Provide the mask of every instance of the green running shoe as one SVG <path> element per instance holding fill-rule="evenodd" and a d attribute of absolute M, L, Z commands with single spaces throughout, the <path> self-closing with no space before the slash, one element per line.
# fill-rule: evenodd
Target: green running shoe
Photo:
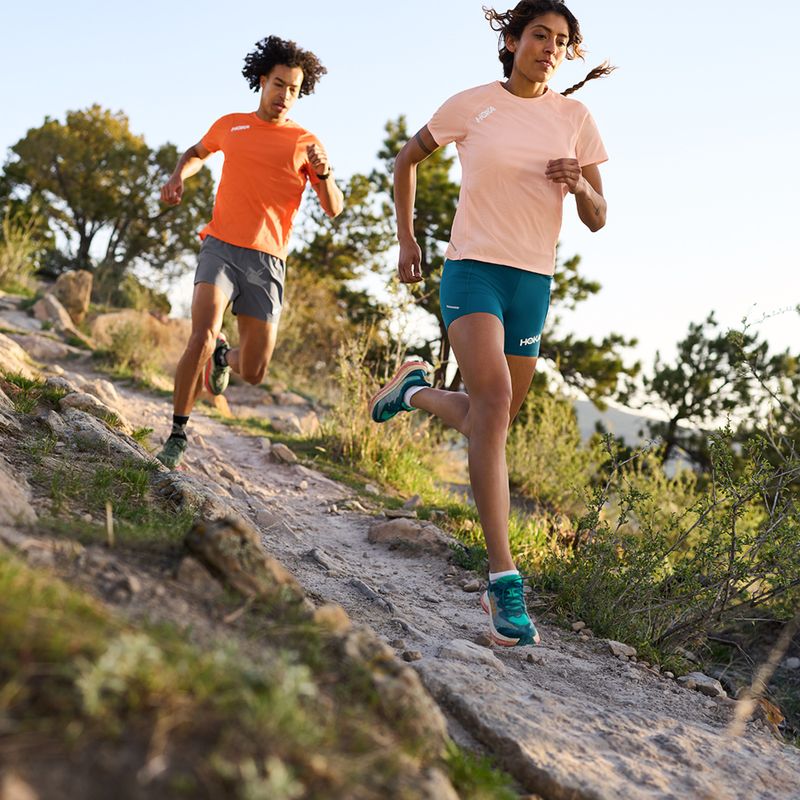
<path fill-rule="evenodd" d="M 524 597 L 522 577 L 518 575 L 509 575 L 489 583 L 488 589 L 481 597 L 482 610 L 489 615 L 491 638 L 497 645 L 506 646 L 539 644 L 541 638 L 527 612 Z"/>
<path fill-rule="evenodd" d="M 399 369 L 392 379 L 373 396 L 369 404 L 370 414 L 373 421 L 380 423 L 387 421 L 402 411 L 414 411 L 414 407 L 407 405 L 403 400 L 406 390 L 414 386 L 430 387 L 431 385 L 426 378 L 433 368 L 423 360 L 407 360 Z"/>
<path fill-rule="evenodd" d="M 221 395 L 227 388 L 229 383 L 231 368 L 228 366 L 220 367 L 217 362 L 224 360 L 224 356 L 230 348 L 224 333 L 220 332 L 217 338 L 214 352 L 204 367 L 203 374 L 203 384 L 207 391 L 214 395 Z"/>
<path fill-rule="evenodd" d="M 184 437 L 170 435 L 155 458 L 167 467 L 172 470 L 176 469 L 182 461 L 188 445 L 187 439 Z"/>

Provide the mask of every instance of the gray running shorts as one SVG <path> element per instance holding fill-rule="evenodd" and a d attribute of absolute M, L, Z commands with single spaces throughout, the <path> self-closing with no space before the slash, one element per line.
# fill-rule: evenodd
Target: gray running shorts
<path fill-rule="evenodd" d="M 207 234 L 201 246 L 194 283 L 208 283 L 219 287 L 232 302 L 232 310 L 235 315 L 242 314 L 269 322 L 278 322 L 282 308 L 285 276 L 285 264 L 281 259 L 263 252 L 229 244 Z"/>

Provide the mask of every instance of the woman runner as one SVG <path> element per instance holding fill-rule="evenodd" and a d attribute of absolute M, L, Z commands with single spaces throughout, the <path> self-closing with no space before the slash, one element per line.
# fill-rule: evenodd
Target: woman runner
<path fill-rule="evenodd" d="M 455 141 L 462 169 L 462 185 L 440 286 L 440 306 L 467 393 L 432 389 L 427 379 L 431 366 L 419 361 L 408 361 L 370 401 L 371 419 L 383 423 L 401 411 L 424 409 L 467 436 L 470 482 L 485 537 L 489 563 L 489 585 L 480 602 L 489 616 L 492 639 L 501 646 L 539 644 L 540 637 L 526 610 L 521 577 L 510 553 L 508 533 L 510 499 L 505 450 L 509 425 L 521 407 L 533 377 L 549 302 L 565 194 L 573 194 L 580 219 L 593 232 L 605 226 L 606 207 L 598 165 L 608 158 L 593 118 L 582 103 L 567 97 L 589 80 L 609 74 L 613 68 L 605 64 L 592 70 L 583 81 L 559 95 L 547 85 L 564 59 L 582 58 L 580 24 L 561 0 L 524 0 L 504 13 L 484 8 L 487 20 L 499 34 L 499 55 L 505 79 L 469 89 L 450 98 L 399 152 L 395 163 L 394 190 L 400 250 L 398 270 L 402 283 L 421 281 L 421 251 L 412 233 L 417 164 L 446 144 Z"/>

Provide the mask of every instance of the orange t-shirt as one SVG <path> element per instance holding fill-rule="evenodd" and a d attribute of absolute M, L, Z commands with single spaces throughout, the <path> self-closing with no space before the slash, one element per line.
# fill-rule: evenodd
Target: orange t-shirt
<path fill-rule="evenodd" d="M 562 158 L 576 158 L 582 167 L 607 161 L 607 155 L 593 118 L 582 103 L 549 90 L 538 98 L 521 98 L 510 93 L 497 81 L 458 93 L 443 104 L 428 123 L 428 129 L 440 147 L 455 141 L 462 168 L 461 190 L 446 257 L 450 259 L 472 259 L 509 266 L 548 275 L 554 274 L 557 241 L 559 237 L 566 186 L 549 181 L 545 175 L 547 160 Z"/>
<path fill-rule="evenodd" d="M 320 183 L 307 157 L 306 146 L 313 144 L 321 146 L 316 137 L 289 119 L 280 124 L 265 122 L 252 112 L 228 114 L 217 120 L 202 139 L 202 144 L 212 152 L 221 150 L 225 157 L 211 220 L 200 233 L 201 238 L 210 235 L 230 244 L 264 252 L 285 260 L 294 217 L 299 207 L 307 179 L 313 184 Z"/>

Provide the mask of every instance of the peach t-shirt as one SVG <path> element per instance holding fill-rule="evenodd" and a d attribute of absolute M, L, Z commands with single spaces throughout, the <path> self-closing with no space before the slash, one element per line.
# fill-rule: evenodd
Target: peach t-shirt
<path fill-rule="evenodd" d="M 458 204 L 446 257 L 450 259 L 472 259 L 514 267 L 547 275 L 554 274 L 556 246 L 561 228 L 563 203 L 567 190 L 565 185 L 551 183 L 545 176 L 546 162 L 559 158 L 577 158 L 582 167 L 607 161 L 607 155 L 594 121 L 583 103 L 549 90 L 539 98 L 521 98 L 510 93 L 496 81 L 460 93 L 447 100 L 436 112 L 427 126 L 437 144 L 442 146 L 455 141 L 462 168 L 462 180 Z"/>
<path fill-rule="evenodd" d="M 222 151 L 225 157 L 211 222 L 200 232 L 201 239 L 209 234 L 229 244 L 264 252 L 285 260 L 293 221 L 300 204 L 307 179 L 314 185 L 319 181 L 307 158 L 306 146 L 320 143 L 313 135 L 291 120 L 279 124 L 265 122 L 252 112 L 228 114 L 216 121 L 201 141 L 211 152 Z"/>

